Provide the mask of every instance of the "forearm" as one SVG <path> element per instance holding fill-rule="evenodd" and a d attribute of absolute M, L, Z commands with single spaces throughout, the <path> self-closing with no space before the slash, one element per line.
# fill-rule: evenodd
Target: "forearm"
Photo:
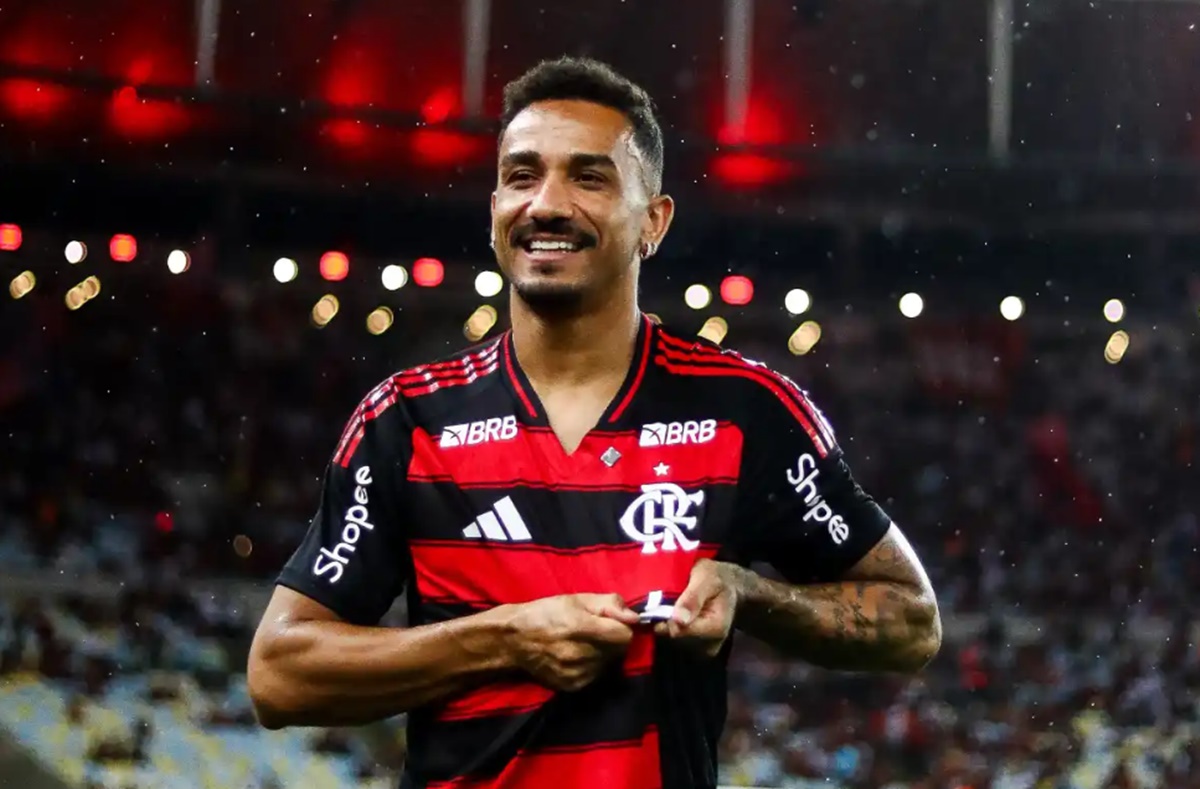
<path fill-rule="evenodd" d="M 737 568 L 738 602 L 735 625 L 788 655 L 827 668 L 852 671 L 882 671 L 915 672 L 927 664 L 940 648 L 941 622 L 935 598 L 928 586 L 890 582 L 859 581 L 799 586 L 772 581 L 744 568 Z"/>
<path fill-rule="evenodd" d="M 330 621 L 301 621 L 280 623 L 271 633 L 258 637 L 251 653 L 248 680 L 259 718 L 269 729 L 292 725 L 356 725 L 390 717 L 458 693 L 508 670 L 504 651 L 497 646 L 504 642 L 505 621 L 503 611 L 496 610 L 443 623 L 410 628 L 365 627 Z"/>

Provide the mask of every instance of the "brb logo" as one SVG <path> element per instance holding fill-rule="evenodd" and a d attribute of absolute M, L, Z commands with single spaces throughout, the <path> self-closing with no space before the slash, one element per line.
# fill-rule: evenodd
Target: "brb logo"
<path fill-rule="evenodd" d="M 642 554 L 654 554 L 660 549 L 668 552 L 680 549 L 687 551 L 697 550 L 700 541 L 691 539 L 683 533 L 694 531 L 698 518 L 690 513 L 693 507 L 700 508 L 704 501 L 704 491 L 689 493 L 674 483 L 643 484 L 641 495 L 630 504 L 620 519 L 619 523 L 624 533 L 633 540 L 642 544 Z"/>
<path fill-rule="evenodd" d="M 356 486 L 353 493 L 355 504 L 348 508 L 345 514 L 341 540 L 332 550 L 322 547 L 313 567 L 313 574 L 319 577 L 329 575 L 328 582 L 334 584 L 340 580 L 352 554 L 356 553 L 356 546 L 364 530 L 370 531 L 374 529 L 367 506 L 368 502 L 368 489 L 372 482 L 370 466 L 362 466 L 355 473 Z"/>
<path fill-rule="evenodd" d="M 647 447 L 669 446 L 683 444 L 701 444 L 709 442 L 715 437 L 717 424 L 716 420 L 708 419 L 707 420 L 664 423 L 652 423 L 644 425 L 641 429 L 638 446 Z"/>
<path fill-rule="evenodd" d="M 831 507 L 823 498 L 817 485 L 819 474 L 815 458 L 809 454 L 804 454 L 799 457 L 795 473 L 790 468 L 787 472 L 787 479 L 797 494 L 801 495 L 808 508 L 803 517 L 804 522 L 814 521 L 827 525 L 828 533 L 835 544 L 840 545 L 849 537 L 849 527 L 839 515 L 834 514 Z"/>
<path fill-rule="evenodd" d="M 503 418 L 494 418 L 463 424 L 448 426 L 443 429 L 439 443 L 439 447 L 446 448 L 472 446 L 489 442 L 509 440 L 516 437 L 518 430 L 515 416 L 511 415 Z"/>

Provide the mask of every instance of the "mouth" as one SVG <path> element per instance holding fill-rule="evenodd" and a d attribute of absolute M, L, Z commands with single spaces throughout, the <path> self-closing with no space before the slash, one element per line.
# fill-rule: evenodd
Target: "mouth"
<path fill-rule="evenodd" d="M 560 261 L 591 246 L 588 240 L 580 238 L 565 238 L 532 237 L 521 240 L 517 243 L 517 247 L 525 252 L 527 257 L 533 261 L 546 263 Z"/>

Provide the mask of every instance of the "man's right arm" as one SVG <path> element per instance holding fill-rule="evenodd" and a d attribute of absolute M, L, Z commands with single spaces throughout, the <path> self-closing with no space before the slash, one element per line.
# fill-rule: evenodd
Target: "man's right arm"
<path fill-rule="evenodd" d="M 342 621 L 331 609 L 282 585 L 275 590 L 253 642 L 248 665 L 248 685 L 260 722 L 269 729 L 298 725 L 359 725 L 389 717 L 459 693 L 516 668 L 510 650 L 501 648 L 510 638 L 512 613 L 500 608 L 440 624 L 406 628 L 359 626 Z"/>
<path fill-rule="evenodd" d="M 249 659 L 248 684 L 257 715 L 264 727 L 360 725 L 382 719 L 454 696 L 477 685 L 507 674 L 517 674 L 556 690 L 573 691 L 585 687 L 626 651 L 639 616 L 613 594 L 566 595 L 496 608 L 443 623 L 407 628 L 370 627 L 346 623 L 329 609 L 297 592 L 278 586 L 255 636 Z"/>

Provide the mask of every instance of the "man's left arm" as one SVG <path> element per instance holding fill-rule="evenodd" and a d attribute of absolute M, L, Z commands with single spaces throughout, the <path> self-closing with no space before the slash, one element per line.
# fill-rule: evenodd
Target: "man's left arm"
<path fill-rule="evenodd" d="M 924 568 L 903 533 L 855 481 L 825 418 L 794 384 L 754 410 L 758 418 L 747 431 L 742 474 L 743 490 L 734 528 L 721 561 L 701 560 L 693 570 L 687 589 L 676 603 L 676 618 L 660 627 L 659 634 L 696 642 L 710 654 L 716 654 L 734 625 L 790 656 L 836 670 L 914 672 L 926 665 L 940 649 L 941 623 L 936 598 Z M 743 566 L 755 561 L 770 562 L 788 581 L 772 581 Z"/>
<path fill-rule="evenodd" d="M 837 582 L 801 585 L 773 581 L 739 565 L 716 563 L 732 588 L 736 626 L 790 656 L 824 667 L 837 670 L 915 672 L 924 667 L 940 650 L 941 624 L 935 595 L 923 567 L 900 529 L 893 524 L 881 540 Z"/>

